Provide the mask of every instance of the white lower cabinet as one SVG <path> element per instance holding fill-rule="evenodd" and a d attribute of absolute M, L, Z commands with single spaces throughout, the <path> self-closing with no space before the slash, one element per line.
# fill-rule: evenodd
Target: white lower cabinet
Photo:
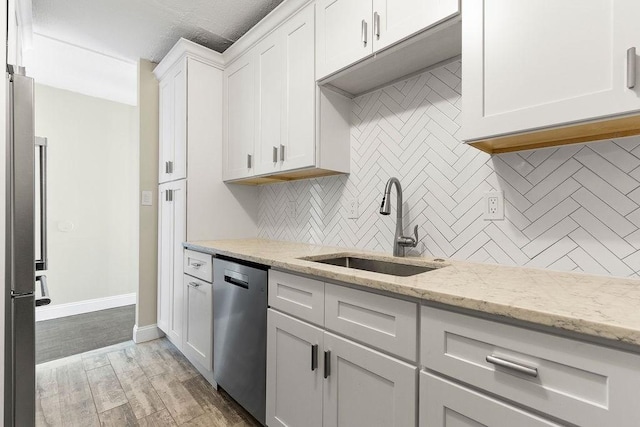
<path fill-rule="evenodd" d="M 416 395 L 417 367 L 309 324 L 269 308 L 268 313 L 267 354 L 267 424 L 271 426 L 306 427 L 349 427 L 354 426 L 407 427 L 416 425 Z"/>
<path fill-rule="evenodd" d="M 420 377 L 420 427 L 503 427 L 507 426 L 530 427 L 560 427 L 561 425 L 539 417 L 447 380 L 422 371 Z"/>
<path fill-rule="evenodd" d="M 322 412 L 323 368 L 320 364 L 320 353 L 323 346 L 323 330 L 314 326 L 273 310 L 269 308 L 267 320 L 267 424 L 272 427 L 281 426 L 289 426 L 322 427 Z"/>
<path fill-rule="evenodd" d="M 196 361 L 206 369 L 212 371 L 213 312 L 213 299 L 212 284 L 197 278 L 184 274 L 184 303 L 185 311 L 183 329 L 183 352 L 191 359 Z"/>
<path fill-rule="evenodd" d="M 416 426 L 416 367 L 374 350 L 325 331 L 324 338 L 324 357 L 329 360 L 325 364 L 324 375 L 327 379 L 324 385 L 323 414 L 323 426 L 328 427 L 366 426 L 371 427 Z"/>
<path fill-rule="evenodd" d="M 179 349 L 182 345 L 183 313 L 182 265 L 183 261 L 183 249 L 182 244 L 186 239 L 186 180 L 181 180 L 160 185 L 159 190 L 158 243 L 158 326 Z"/>

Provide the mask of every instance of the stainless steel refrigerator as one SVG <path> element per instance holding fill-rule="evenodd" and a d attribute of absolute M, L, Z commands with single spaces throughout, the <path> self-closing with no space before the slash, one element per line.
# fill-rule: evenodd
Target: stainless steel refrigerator
<path fill-rule="evenodd" d="M 47 268 L 46 235 L 46 138 L 35 138 L 34 115 L 34 80 L 25 76 L 24 68 L 9 65 L 7 71 L 7 104 L 6 251 L 5 304 L 5 426 L 35 426 L 35 306 L 49 304 L 49 300 L 46 278 L 42 273 Z M 40 288 L 41 298 L 36 298 L 36 285 Z"/>

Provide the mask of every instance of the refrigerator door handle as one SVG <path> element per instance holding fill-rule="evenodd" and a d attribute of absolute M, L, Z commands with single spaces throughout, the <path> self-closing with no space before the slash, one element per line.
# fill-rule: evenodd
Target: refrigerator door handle
<path fill-rule="evenodd" d="M 40 283 L 41 293 L 41 298 L 36 299 L 35 302 L 36 307 L 41 306 L 49 305 L 51 302 L 51 300 L 48 288 L 46 275 L 36 277 L 36 281 Z"/>
<path fill-rule="evenodd" d="M 36 260 L 36 271 L 43 271 L 48 269 L 48 244 L 47 237 L 48 233 L 47 226 L 47 169 L 47 147 L 48 143 L 47 138 L 39 137 L 35 138 L 36 147 L 39 151 L 39 162 L 40 194 L 38 195 L 40 203 L 40 213 L 39 217 L 40 227 L 40 255 L 41 259 Z"/>

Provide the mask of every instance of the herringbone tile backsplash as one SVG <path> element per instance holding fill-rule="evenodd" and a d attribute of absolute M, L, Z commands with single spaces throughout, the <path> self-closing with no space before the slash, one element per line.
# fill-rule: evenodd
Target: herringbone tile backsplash
<path fill-rule="evenodd" d="M 460 60 L 356 99 L 352 113 L 350 175 L 263 186 L 260 190 L 259 217 L 259 235 L 265 238 L 359 248 L 391 253 L 396 214 L 384 217 L 378 213 L 385 183 L 390 176 L 399 177 L 404 189 L 404 224 L 407 235 L 418 224 L 421 238 L 417 253 L 442 257 L 629 277 L 640 277 L 640 137 L 491 156 L 465 145 L 455 136 L 460 126 L 461 93 Z M 483 216 L 484 193 L 492 189 L 503 190 L 505 195 L 505 219 L 501 221 L 484 221 Z M 358 198 L 360 218 L 348 219 L 348 202 Z M 296 213 L 286 209 L 291 201 L 297 202 Z M 392 196 L 395 209 L 395 190 Z"/>

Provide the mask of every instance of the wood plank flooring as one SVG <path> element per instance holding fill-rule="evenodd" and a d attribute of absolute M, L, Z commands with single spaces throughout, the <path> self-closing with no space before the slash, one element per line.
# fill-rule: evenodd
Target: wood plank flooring
<path fill-rule="evenodd" d="M 135 321 L 135 305 L 126 306 L 55 319 L 36 322 L 36 363 L 41 363 L 101 348 L 115 344 L 131 340 L 133 328 Z"/>
<path fill-rule="evenodd" d="M 223 391 L 217 391 L 203 378 L 183 355 L 166 338 L 140 344 L 130 341 L 37 365 L 36 404 L 36 426 L 73 426 L 84 427 L 103 426 L 126 427 L 130 426 L 155 427 L 180 425 L 193 427 L 200 426 L 227 427 L 259 426 L 261 425 Z"/>

